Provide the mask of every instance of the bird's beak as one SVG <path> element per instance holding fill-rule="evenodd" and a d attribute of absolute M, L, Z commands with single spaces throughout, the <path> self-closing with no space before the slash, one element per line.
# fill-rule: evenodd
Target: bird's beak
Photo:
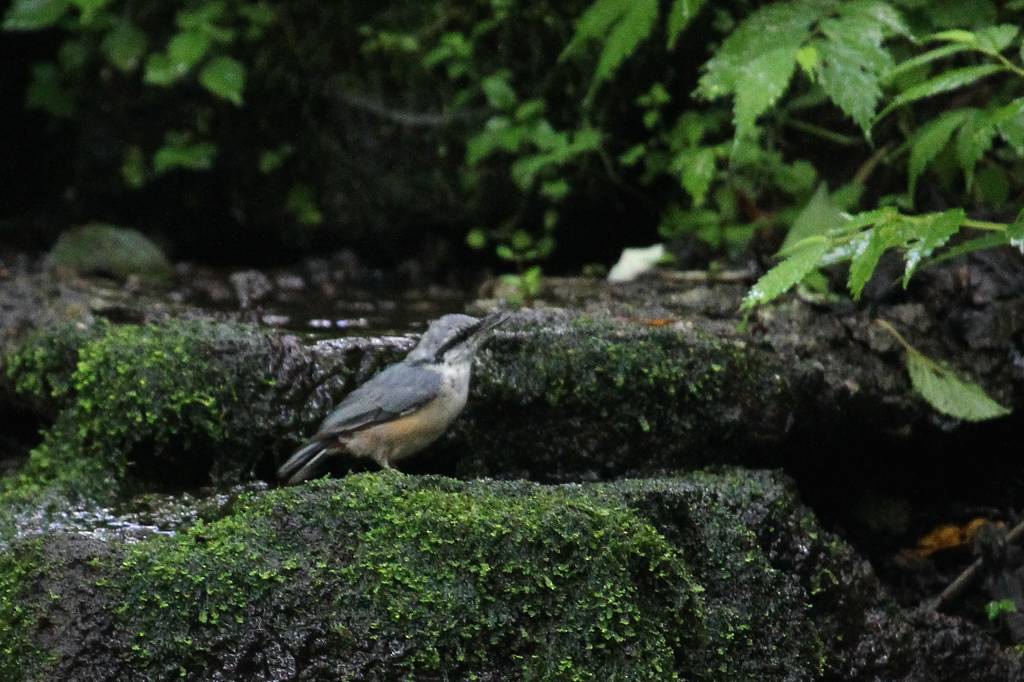
<path fill-rule="evenodd" d="M 505 312 L 495 312 L 481 319 L 480 323 L 477 329 L 474 333 L 474 336 L 481 336 L 488 331 L 502 324 L 511 317 L 511 313 Z"/>

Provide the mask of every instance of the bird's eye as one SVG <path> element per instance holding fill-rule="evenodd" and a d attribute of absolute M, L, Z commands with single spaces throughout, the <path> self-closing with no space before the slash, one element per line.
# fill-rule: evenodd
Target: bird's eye
<path fill-rule="evenodd" d="M 454 347 L 468 339 L 472 335 L 476 328 L 475 326 L 470 326 L 461 329 L 454 333 L 438 350 L 435 355 L 435 362 L 442 362 L 445 354 Z"/>

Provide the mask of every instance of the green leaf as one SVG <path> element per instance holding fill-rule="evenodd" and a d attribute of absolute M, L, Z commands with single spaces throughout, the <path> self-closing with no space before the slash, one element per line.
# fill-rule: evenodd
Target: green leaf
<path fill-rule="evenodd" d="M 817 189 L 811 199 L 796 218 L 780 248 L 780 252 L 786 252 L 796 244 L 809 237 L 826 234 L 843 221 L 843 212 L 833 201 L 828 192 L 826 184 L 822 183 Z"/>
<path fill-rule="evenodd" d="M 907 247 L 904 254 L 906 265 L 902 284 L 905 289 L 908 285 L 910 280 L 923 260 L 929 258 L 934 250 L 944 245 L 952 236 L 958 232 L 966 217 L 964 209 L 954 209 L 945 212 L 927 215 L 924 222 L 918 224 L 914 227 L 920 236 Z"/>
<path fill-rule="evenodd" d="M 830 240 L 822 236 L 815 236 L 807 239 L 796 245 L 789 256 L 762 276 L 751 288 L 744 299 L 741 307 L 746 311 L 776 298 L 797 284 L 814 269 L 830 245 Z"/>
<path fill-rule="evenodd" d="M 804 72 L 812 81 L 816 80 L 818 68 L 821 63 L 821 56 L 817 48 L 813 45 L 807 45 L 797 50 L 796 55 L 796 59 L 798 64 Z"/>
<path fill-rule="evenodd" d="M 285 143 L 275 149 L 267 149 L 262 152 L 259 158 L 258 165 L 259 171 L 265 175 L 272 173 L 282 166 L 287 159 L 294 154 L 294 148 L 292 144 Z"/>
<path fill-rule="evenodd" d="M 669 12 L 667 24 L 667 29 L 668 39 L 667 46 L 669 50 L 674 48 L 681 33 L 691 22 L 706 4 L 706 0 L 675 0 Z"/>
<path fill-rule="evenodd" d="M 584 12 L 579 21 L 573 38 L 563 52 L 560 59 L 578 51 L 583 44 L 589 40 L 598 40 L 604 38 L 609 31 L 612 25 L 622 17 L 628 9 L 629 2 L 623 0 L 597 0 Z"/>
<path fill-rule="evenodd" d="M 137 189 L 141 187 L 145 184 L 146 177 L 145 158 L 144 153 L 138 145 L 133 145 L 126 148 L 122 157 L 121 176 L 126 185 L 133 189 Z"/>
<path fill-rule="evenodd" d="M 130 72 L 136 69 L 146 51 L 148 40 L 146 34 L 128 20 L 120 20 L 105 36 L 101 45 L 101 49 L 109 62 L 119 70 L 126 73 Z"/>
<path fill-rule="evenodd" d="M 517 102 L 517 97 L 515 92 L 509 83 L 510 72 L 504 70 L 486 77 L 481 80 L 481 87 L 490 106 L 496 109 L 506 110 L 516 106 Z"/>
<path fill-rule="evenodd" d="M 695 207 L 703 206 L 709 189 L 716 173 L 716 156 L 711 148 L 700 148 L 683 153 L 681 181 L 683 187 L 691 196 Z"/>
<path fill-rule="evenodd" d="M 1008 24 L 985 27 L 977 32 L 977 44 L 980 49 L 990 54 L 996 55 L 1009 47 L 1017 36 L 1020 30 L 1017 26 Z"/>
<path fill-rule="evenodd" d="M 942 31 L 929 36 L 926 40 L 930 41 L 934 40 L 938 40 L 957 43 L 972 44 L 977 43 L 977 35 L 973 32 L 961 29 L 949 29 L 951 30 Z"/>
<path fill-rule="evenodd" d="M 45 111 L 52 116 L 59 118 L 69 118 L 73 116 L 75 111 L 75 102 L 64 86 L 61 76 L 61 72 L 54 63 L 37 63 L 32 66 L 30 83 L 26 91 L 26 108 Z"/>
<path fill-rule="evenodd" d="M 949 249 L 929 261 L 924 267 L 928 267 L 977 251 L 990 249 L 1010 243 L 1006 234 L 997 232 L 984 235 L 984 236 L 964 241 Z M 1024 240 L 1021 245 L 1024 246 Z"/>
<path fill-rule="evenodd" d="M 200 171 L 211 169 L 217 152 L 216 144 L 205 142 L 195 143 L 188 141 L 187 135 L 179 133 L 169 133 L 164 145 L 155 154 L 153 160 L 153 171 L 158 175 L 177 169 Z"/>
<path fill-rule="evenodd" d="M 110 4 L 111 0 L 71 0 L 71 4 L 75 6 L 79 9 L 81 16 L 81 21 L 82 25 L 90 25 L 100 13 L 104 9 Z"/>
<path fill-rule="evenodd" d="M 55 25 L 65 14 L 69 4 L 68 0 L 16 0 L 8 10 L 3 20 L 3 29 L 9 31 L 29 31 L 42 29 Z"/>
<path fill-rule="evenodd" d="M 883 82 L 890 83 L 895 81 L 900 77 L 922 66 L 943 58 L 972 49 L 970 45 L 959 43 L 953 43 L 933 49 L 902 62 L 891 69 L 883 77 Z"/>
<path fill-rule="evenodd" d="M 996 110 L 992 116 L 992 122 L 997 128 L 1001 137 L 1010 145 L 1018 156 L 1024 157 L 1024 98 L 1019 98 Z"/>
<path fill-rule="evenodd" d="M 624 60 L 633 54 L 639 44 L 650 35 L 658 14 L 658 0 L 628 0 L 628 9 L 622 16 L 621 21 L 617 22 L 606 39 L 595 71 L 588 98 L 593 94 L 600 83 L 611 78 Z"/>
<path fill-rule="evenodd" d="M 1010 410 L 991 399 L 979 385 L 962 379 L 951 370 L 935 362 L 916 350 L 908 347 L 906 355 L 906 365 L 913 387 L 933 408 L 942 413 L 966 421 L 980 421 L 997 418 L 1010 414 Z"/>
<path fill-rule="evenodd" d="M 904 91 L 879 113 L 875 120 L 876 123 L 896 109 L 912 102 L 960 88 L 995 73 L 1006 70 L 1003 66 L 992 64 L 973 66 L 946 71 L 933 78 L 913 86 Z"/>
<path fill-rule="evenodd" d="M 736 128 L 736 137 L 741 138 L 750 134 L 753 130 L 757 117 L 774 104 L 785 91 L 792 77 L 796 64 L 796 50 L 790 47 L 783 47 L 765 53 L 753 59 L 740 69 L 741 73 L 737 82 L 734 109 L 734 120 Z"/>
<path fill-rule="evenodd" d="M 1024 255 L 1024 219 L 1019 215 L 1017 221 L 1008 227 L 1005 237 L 1011 246 L 1018 249 Z"/>
<path fill-rule="evenodd" d="M 466 243 L 471 249 L 480 250 L 486 247 L 488 241 L 487 234 L 483 229 L 476 228 L 469 231 L 466 236 Z"/>
<path fill-rule="evenodd" d="M 246 72 L 245 66 L 237 60 L 226 56 L 221 56 L 215 58 L 205 65 L 199 76 L 200 83 L 210 92 L 239 106 L 243 103 L 242 94 L 245 86 Z"/>
<path fill-rule="evenodd" d="M 168 44 L 167 53 L 152 54 L 147 60 L 144 78 L 145 82 L 161 86 L 168 86 L 179 80 L 204 57 L 210 46 L 210 39 L 204 34 L 192 31 L 186 31 L 175 35 Z"/>
<path fill-rule="evenodd" d="M 915 135 L 911 147 L 908 165 L 909 187 L 909 193 L 912 200 L 915 195 L 917 181 L 929 163 L 936 158 L 949 141 L 955 129 L 961 125 L 971 113 L 971 109 L 960 109 L 945 113 L 924 125 Z"/>
<path fill-rule="evenodd" d="M 881 257 L 884 253 L 888 245 L 882 231 L 877 227 L 871 231 L 864 245 L 855 251 L 852 256 L 848 279 L 848 288 L 855 300 L 859 300 L 864 288 L 873 274 Z"/>
<path fill-rule="evenodd" d="M 853 2 L 842 5 L 840 17 L 823 20 L 818 28 L 827 39 L 816 43 L 821 57 L 818 80 L 828 97 L 859 125 L 866 135 L 870 128 L 873 116 L 882 93 L 879 84 L 883 74 L 892 68 L 892 60 L 888 51 L 882 46 L 884 39 L 892 32 L 906 33 L 906 29 L 899 15 L 882 3 Z"/>
<path fill-rule="evenodd" d="M 305 183 L 295 183 L 290 189 L 286 199 L 285 209 L 293 215 L 298 222 L 304 225 L 320 225 L 323 221 L 323 215 L 317 204 L 315 190 L 309 185 Z"/>
<path fill-rule="evenodd" d="M 989 115 L 985 112 L 974 111 L 970 117 L 966 120 L 958 135 L 956 143 L 957 158 L 964 173 L 968 190 L 973 186 L 974 171 L 978 162 L 991 147 L 997 134 L 997 128 L 991 122 Z"/>

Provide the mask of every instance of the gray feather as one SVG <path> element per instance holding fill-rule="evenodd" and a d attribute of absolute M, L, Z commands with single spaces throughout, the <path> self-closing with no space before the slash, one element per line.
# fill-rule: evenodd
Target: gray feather
<path fill-rule="evenodd" d="M 344 433 L 391 420 L 410 413 L 434 399 L 438 394 L 441 384 L 441 375 L 436 371 L 417 365 L 402 363 L 389 367 L 350 393 L 328 416 L 321 425 L 313 440 L 323 440 L 335 437 Z"/>

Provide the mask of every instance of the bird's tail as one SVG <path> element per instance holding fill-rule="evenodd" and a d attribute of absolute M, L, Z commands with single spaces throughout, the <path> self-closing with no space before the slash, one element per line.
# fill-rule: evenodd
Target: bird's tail
<path fill-rule="evenodd" d="M 322 441 L 314 440 L 297 451 L 277 470 L 277 477 L 290 485 L 296 484 L 312 477 L 322 462 L 331 452 L 328 446 Z"/>

